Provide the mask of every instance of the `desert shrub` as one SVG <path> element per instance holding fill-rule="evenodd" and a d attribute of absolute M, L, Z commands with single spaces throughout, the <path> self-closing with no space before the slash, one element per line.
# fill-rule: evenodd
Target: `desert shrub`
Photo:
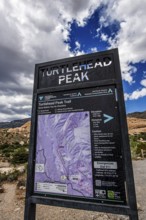
<path fill-rule="evenodd" d="M 25 188 L 26 184 L 26 180 L 23 176 L 23 178 L 19 179 L 17 183 L 17 188 L 22 187 L 20 186 L 24 186 Z"/>
<path fill-rule="evenodd" d="M 146 137 L 146 133 L 142 132 L 144 133 L 142 133 L 135 135 L 131 135 L 129 136 L 130 144 L 132 158 L 137 158 L 135 157 L 141 156 L 141 149 L 142 149 L 146 150 L 146 144 L 145 142 L 141 142 L 140 139 L 142 138 L 144 141 Z"/>
<path fill-rule="evenodd" d="M 6 156 L 6 154 L 9 154 L 13 152 L 14 150 L 13 151 L 12 147 L 8 147 L 1 150 L 1 151 L 4 156 Z"/>
<path fill-rule="evenodd" d="M 142 138 L 144 140 L 146 140 L 146 132 L 141 132 L 141 133 L 133 135 L 130 135 L 130 139 L 132 139 L 134 141 L 138 141 Z"/>
<path fill-rule="evenodd" d="M 0 146 L 0 150 L 1 150 L 5 149 L 9 147 L 9 144 L 4 143 L 6 144 L 1 144 Z"/>
<path fill-rule="evenodd" d="M 133 147 L 131 147 L 131 155 L 134 160 L 138 155 L 137 154 L 137 145 L 133 145 Z"/>
<path fill-rule="evenodd" d="M 7 180 L 7 174 L 5 173 L 0 173 L 0 183 Z"/>
<path fill-rule="evenodd" d="M 14 170 L 13 172 L 8 174 L 7 177 L 7 181 L 11 182 L 17 180 L 19 175 L 20 175 L 20 172 L 18 170 Z"/>
<path fill-rule="evenodd" d="M 131 154 L 132 158 L 136 158 L 137 154 L 136 156 L 137 146 L 137 137 L 133 135 L 130 135 L 129 138 L 130 144 Z"/>
<path fill-rule="evenodd" d="M 16 142 L 15 141 L 13 145 L 15 146 L 18 146 L 19 148 L 20 145 L 18 141 L 17 141 Z"/>
<path fill-rule="evenodd" d="M 9 161 L 13 164 L 22 164 L 27 162 L 28 158 L 28 152 L 26 148 L 24 147 L 20 147 L 22 148 L 17 148 L 19 149 L 15 150 L 12 156 L 12 159 Z"/>
<path fill-rule="evenodd" d="M 20 171 L 16 170 L 12 171 L 14 172 L 5 173 L 7 172 L 3 173 L 0 173 L 0 183 L 4 182 L 5 181 L 10 181 L 8 182 L 16 181 L 18 179 L 19 175 L 21 175 Z"/>
<path fill-rule="evenodd" d="M 144 140 L 146 140 L 146 133 L 145 132 L 141 132 L 138 136 L 139 140 L 141 138 Z"/>
<path fill-rule="evenodd" d="M 26 162 L 27 162 L 28 158 L 28 145 L 26 144 L 23 146 L 20 145 L 19 142 L 15 142 L 14 144 L 10 145 L 6 143 L 7 144 L 4 144 L 0 145 L 0 154 L 5 158 L 11 163 L 15 165 L 16 164 L 22 164 Z"/>
<path fill-rule="evenodd" d="M 138 142 L 136 152 L 138 155 L 141 155 L 141 149 L 146 150 L 146 143 L 140 142 Z"/>
<path fill-rule="evenodd" d="M 8 158 L 13 154 L 14 150 L 13 146 L 11 145 L 2 145 L 5 147 L 1 148 L 0 152 L 4 158 L 5 157 L 6 159 L 10 159 Z"/>

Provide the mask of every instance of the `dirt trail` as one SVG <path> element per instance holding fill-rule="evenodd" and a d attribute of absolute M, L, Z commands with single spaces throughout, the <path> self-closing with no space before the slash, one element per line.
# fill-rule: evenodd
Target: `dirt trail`
<path fill-rule="evenodd" d="M 146 220 L 146 158 L 145 160 L 133 161 L 134 175 L 135 182 L 136 188 L 136 193 L 137 201 L 140 206 L 141 211 L 139 211 L 139 216 L 140 220 Z"/>
<path fill-rule="evenodd" d="M 128 220 L 129 218 L 127 217 L 109 214 L 92 212 L 87 211 L 77 210 L 70 209 L 57 207 L 45 206 L 38 205 L 36 214 L 37 212 L 36 220 Z M 16 183 L 10 184 L 6 183 L 5 185 L 4 183 L 5 193 L 0 193 L 0 220 L 23 220 L 24 212 L 24 199 L 19 199 L 18 201 L 18 195 L 16 195 Z M 139 215 L 139 220 L 146 220 L 146 160 L 141 160 L 143 161 L 133 161 L 134 172 L 136 189 L 137 197 L 137 202 L 138 202 L 140 206 Z M 23 196 L 25 192 L 22 190 L 23 191 L 19 191 L 19 198 L 21 197 L 21 193 Z"/>
<path fill-rule="evenodd" d="M 21 220 L 23 219 L 22 215 L 23 211 L 23 203 L 18 201 L 16 197 L 16 184 L 6 184 L 8 183 L 4 184 L 5 192 L 5 193 L 0 194 L 0 220 Z"/>

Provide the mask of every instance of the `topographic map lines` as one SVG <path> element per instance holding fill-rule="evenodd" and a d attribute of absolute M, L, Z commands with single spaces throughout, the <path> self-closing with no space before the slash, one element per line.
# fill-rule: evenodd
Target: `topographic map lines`
<path fill-rule="evenodd" d="M 84 112 L 74 112 L 57 114 L 39 115 L 38 118 L 37 143 L 36 149 L 35 184 L 35 192 L 43 192 L 56 193 L 81 196 L 88 197 L 93 197 L 93 190 L 92 167 L 91 142 L 90 133 L 90 115 L 88 111 Z"/>

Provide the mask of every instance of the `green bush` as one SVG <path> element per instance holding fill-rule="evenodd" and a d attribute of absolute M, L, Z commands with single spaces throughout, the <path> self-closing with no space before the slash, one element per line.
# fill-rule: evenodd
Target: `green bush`
<path fill-rule="evenodd" d="M 141 149 L 142 149 L 146 150 L 146 144 L 145 142 L 141 142 L 140 139 L 143 138 L 141 139 L 146 140 L 146 133 L 142 133 L 135 135 L 131 135 L 129 136 L 131 151 L 132 158 L 137 158 L 135 157 L 141 156 Z"/>
<path fill-rule="evenodd" d="M 142 139 L 146 141 L 146 133 L 144 132 L 141 133 L 141 138 L 144 138 Z"/>
<path fill-rule="evenodd" d="M 12 156 L 12 159 L 9 161 L 13 164 L 22 164 L 27 162 L 28 158 L 28 152 L 26 148 L 24 147 L 20 147 L 22 148 L 17 148 L 19 149 L 15 150 Z"/>
<path fill-rule="evenodd" d="M 16 141 L 15 143 L 14 141 L 14 146 L 15 146 L 19 147 L 20 145 L 18 141 Z"/>
<path fill-rule="evenodd" d="M 11 145 L 7 144 L 4 144 L 0 145 L 0 154 L 10 162 L 10 163 L 15 164 L 22 164 L 26 162 L 27 162 L 28 158 L 28 146 L 26 143 L 25 146 L 22 146 L 18 143 L 20 142 L 15 142 L 15 143 Z"/>
<path fill-rule="evenodd" d="M 3 144 L 1 145 L 0 146 L 0 150 L 1 150 L 5 149 L 9 147 L 9 144 Z"/>
<path fill-rule="evenodd" d="M 19 175 L 21 175 L 20 171 L 16 170 L 12 171 L 14 172 L 5 173 L 7 172 L 3 173 L 0 173 L 0 183 L 4 182 L 5 181 L 10 181 L 8 182 L 16 181 L 18 179 Z"/>
<path fill-rule="evenodd" d="M 5 173 L 0 173 L 0 183 L 7 180 L 7 174 Z"/>
<path fill-rule="evenodd" d="M 17 180 L 19 175 L 20 175 L 20 172 L 16 170 L 13 172 L 8 174 L 7 177 L 7 181 L 11 182 Z"/>
<path fill-rule="evenodd" d="M 141 149 L 146 150 L 146 143 L 140 142 L 138 142 L 137 147 L 136 153 L 139 155 L 141 155 Z"/>

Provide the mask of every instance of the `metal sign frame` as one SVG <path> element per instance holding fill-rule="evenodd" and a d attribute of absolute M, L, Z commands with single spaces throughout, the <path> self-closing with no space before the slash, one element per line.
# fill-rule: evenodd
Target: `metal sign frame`
<path fill-rule="evenodd" d="M 115 214 L 129 215 L 130 220 L 138 220 L 138 216 L 135 190 L 131 157 L 129 142 L 128 131 L 127 126 L 125 106 L 123 94 L 123 90 L 122 83 L 120 67 L 118 49 L 114 49 L 108 51 L 100 52 L 92 54 L 79 56 L 78 57 L 70 58 L 39 64 L 36 64 L 35 69 L 33 96 L 32 110 L 31 127 L 30 141 L 29 156 L 28 166 L 27 183 L 26 192 L 25 209 L 24 220 L 35 220 L 36 212 L 36 204 L 50 205 L 71 208 L 80 209 L 94 211 L 103 212 L 107 212 Z M 43 195 L 36 195 L 34 192 L 34 174 L 36 143 L 37 112 L 37 99 L 38 95 L 45 93 L 51 93 L 59 91 L 64 91 L 77 89 L 97 87 L 98 86 L 109 86 L 114 85 L 117 89 L 118 103 L 119 113 L 120 117 L 119 120 L 121 132 L 122 150 L 124 161 L 124 166 L 126 183 L 127 201 L 127 205 L 104 204 L 86 201 L 77 200 L 76 198 L 72 199 L 68 196 L 67 198 L 59 197 L 54 197 Z M 92 59 L 93 55 L 98 57 L 100 55 L 112 55 L 113 59 L 115 75 L 114 79 L 101 80 L 90 82 L 85 82 L 77 84 L 73 84 L 61 86 L 57 86 L 39 89 L 39 69 L 43 67 L 52 64 L 69 62 L 70 60 L 77 61 L 85 58 Z"/>

